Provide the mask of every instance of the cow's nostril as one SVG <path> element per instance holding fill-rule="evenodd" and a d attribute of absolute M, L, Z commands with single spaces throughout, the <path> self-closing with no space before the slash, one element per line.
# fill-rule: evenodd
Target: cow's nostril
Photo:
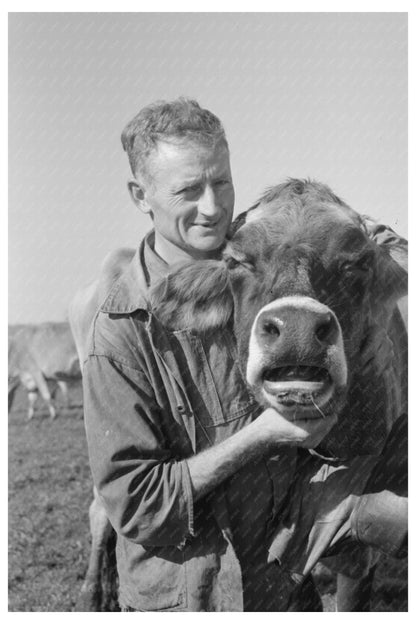
<path fill-rule="evenodd" d="M 278 336 L 280 335 L 280 331 L 276 324 L 274 322 L 270 321 L 265 321 L 263 324 L 263 331 L 268 334 L 271 335 Z"/>
<path fill-rule="evenodd" d="M 330 336 L 332 331 L 333 325 L 332 320 L 330 319 L 320 323 L 320 324 L 316 329 L 315 333 L 318 340 L 322 342 L 322 341 L 327 340 Z"/>

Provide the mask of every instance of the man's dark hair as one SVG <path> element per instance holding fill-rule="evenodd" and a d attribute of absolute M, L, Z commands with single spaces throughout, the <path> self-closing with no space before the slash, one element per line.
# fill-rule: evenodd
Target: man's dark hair
<path fill-rule="evenodd" d="M 172 141 L 186 139 L 202 145 L 214 145 L 218 140 L 222 139 L 228 147 L 223 126 L 218 118 L 208 110 L 201 108 L 197 101 L 184 97 L 171 101 L 157 101 L 142 109 L 125 127 L 121 136 L 122 145 L 128 156 L 130 167 L 134 176 L 139 173 L 146 175 L 146 161 L 149 155 L 156 147 L 158 141 Z"/>

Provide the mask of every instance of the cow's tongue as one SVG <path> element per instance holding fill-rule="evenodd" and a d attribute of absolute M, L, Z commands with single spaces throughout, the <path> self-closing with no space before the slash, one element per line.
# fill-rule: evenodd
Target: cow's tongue
<path fill-rule="evenodd" d="M 328 378 L 328 372 L 323 368 L 312 366 L 284 366 L 271 369 L 265 372 L 264 377 L 265 381 L 279 382 L 300 380 L 301 381 L 311 381 L 318 382 L 323 381 Z"/>

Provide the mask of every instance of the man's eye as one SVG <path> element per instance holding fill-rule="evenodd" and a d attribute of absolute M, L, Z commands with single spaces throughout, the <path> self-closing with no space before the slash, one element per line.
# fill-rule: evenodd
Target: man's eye
<path fill-rule="evenodd" d="M 193 193 L 197 192 L 200 188 L 200 186 L 196 184 L 195 185 L 191 185 L 183 188 L 184 189 L 181 189 L 180 193 Z"/>
<path fill-rule="evenodd" d="M 219 180 L 215 182 L 215 186 L 224 186 L 228 184 L 229 182 L 229 181 L 225 179 L 223 180 Z"/>

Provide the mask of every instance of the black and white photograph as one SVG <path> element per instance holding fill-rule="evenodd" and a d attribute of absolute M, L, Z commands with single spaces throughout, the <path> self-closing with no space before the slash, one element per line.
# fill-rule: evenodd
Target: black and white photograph
<path fill-rule="evenodd" d="M 130 11 L 8 12 L 8 612 L 408 612 L 408 12 L 395 11 L 229 11 L 158 9 Z"/>

